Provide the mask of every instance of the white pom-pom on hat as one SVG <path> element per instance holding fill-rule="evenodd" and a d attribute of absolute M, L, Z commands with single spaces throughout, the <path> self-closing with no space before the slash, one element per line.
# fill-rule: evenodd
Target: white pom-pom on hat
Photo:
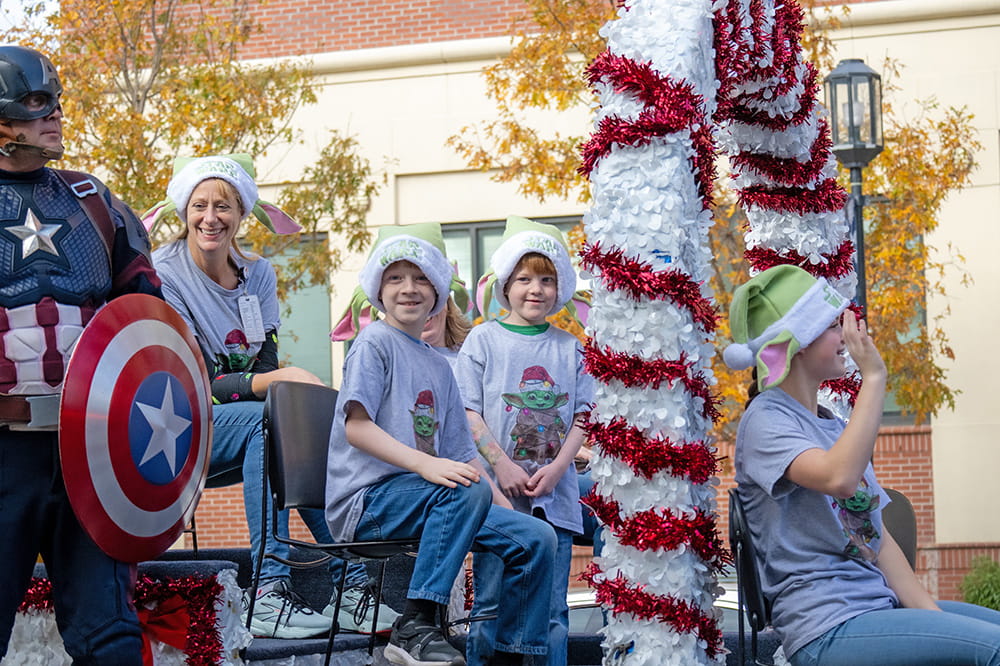
<path fill-rule="evenodd" d="M 728 346 L 723 352 L 723 357 L 724 361 L 729 368 L 736 370 L 742 370 L 750 368 L 754 364 L 755 356 L 753 351 L 747 344 L 739 343 L 735 343 Z"/>

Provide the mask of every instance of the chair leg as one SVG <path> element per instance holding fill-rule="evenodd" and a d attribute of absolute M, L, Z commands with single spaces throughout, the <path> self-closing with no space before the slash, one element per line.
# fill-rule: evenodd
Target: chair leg
<path fill-rule="evenodd" d="M 192 514 L 190 525 L 186 531 L 191 534 L 191 540 L 193 553 L 194 557 L 198 555 L 198 544 L 197 537 L 196 520 L 196 516 Z"/>
<path fill-rule="evenodd" d="M 382 559 L 380 562 L 376 596 L 373 612 L 373 617 L 369 642 L 369 656 L 373 655 L 375 644 L 376 632 L 379 610 L 381 602 L 383 590 L 384 579 L 387 561 L 386 559 Z"/>
<path fill-rule="evenodd" d="M 336 598 L 332 623 L 327 643 L 324 666 L 329 666 L 332 654 L 335 637 L 339 630 L 339 615 L 346 576 L 346 565 L 344 572 L 341 576 L 337 587 Z M 369 655 L 371 655 L 373 649 L 370 645 Z"/>
<path fill-rule="evenodd" d="M 256 599 L 259 587 L 263 560 L 265 556 L 265 550 L 268 527 L 268 515 L 270 514 L 270 522 L 276 533 L 277 527 L 277 516 L 276 503 L 272 501 L 269 508 L 269 487 L 267 476 L 269 460 L 267 448 L 265 441 L 263 466 L 262 470 L 263 482 L 261 509 L 261 529 L 260 540 L 250 593 L 250 598 L 247 611 L 246 628 L 250 632 Z"/>
<path fill-rule="evenodd" d="M 737 573 L 738 618 L 738 633 L 737 654 L 739 666 L 744 666 L 745 662 L 745 613 L 743 584 L 739 579 L 740 564 L 743 556 L 741 547 L 737 544 L 734 549 L 734 561 L 736 565 Z"/>

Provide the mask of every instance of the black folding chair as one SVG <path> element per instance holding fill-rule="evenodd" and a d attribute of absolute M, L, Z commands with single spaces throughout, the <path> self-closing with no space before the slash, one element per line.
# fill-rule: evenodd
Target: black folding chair
<path fill-rule="evenodd" d="M 737 652 L 739 665 L 743 666 L 745 662 L 745 619 L 749 621 L 751 632 L 751 656 L 754 664 L 765 666 L 772 666 L 766 662 L 759 661 L 757 636 L 770 622 L 770 606 L 763 594 L 756 562 L 756 553 L 746 519 L 743 506 L 735 488 L 730 488 L 729 493 L 729 539 L 736 569 L 739 610 L 738 628 L 739 638 Z"/>
<path fill-rule="evenodd" d="M 916 566 L 917 542 L 917 524 L 915 512 L 908 498 L 896 489 L 885 489 L 892 501 L 883 510 L 882 516 L 884 524 L 905 555 L 911 568 L 915 570 Z"/>
<path fill-rule="evenodd" d="M 372 622 L 369 655 L 374 651 L 379 602 L 382 596 L 386 560 L 395 555 L 416 552 L 420 540 L 410 539 L 334 543 L 319 543 L 304 541 L 276 534 L 277 515 L 280 510 L 306 508 L 323 510 L 325 506 L 325 489 L 329 438 L 336 407 L 337 391 L 324 386 L 293 382 L 275 382 L 269 386 L 263 412 L 264 448 L 264 474 L 270 485 L 270 521 L 272 536 L 275 540 L 307 550 L 321 551 L 322 557 L 304 562 L 288 560 L 263 551 L 267 526 L 262 526 L 262 536 L 253 578 L 247 622 L 249 628 L 260 577 L 262 561 L 266 557 L 296 568 L 305 568 L 327 564 L 334 557 L 350 562 L 380 561 L 376 600 Z M 334 614 L 334 623 L 328 639 L 325 664 L 329 664 L 335 636 L 339 628 L 336 621 L 339 613 L 344 583 L 342 576 L 338 586 Z M 267 493 L 264 493 L 262 515 L 267 515 Z"/>

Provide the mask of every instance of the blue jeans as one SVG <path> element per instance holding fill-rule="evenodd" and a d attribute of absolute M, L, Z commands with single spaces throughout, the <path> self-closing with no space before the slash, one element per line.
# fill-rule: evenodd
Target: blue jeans
<path fill-rule="evenodd" d="M 1000 666 L 1000 612 L 966 603 L 943 601 L 938 603 L 943 612 L 901 608 L 868 612 L 846 621 L 804 646 L 792 655 L 789 661 L 795 666 L 836 666 L 841 664 L 883 666 Z"/>
<path fill-rule="evenodd" d="M 80 526 L 71 508 L 62 480 L 56 432 L 16 432 L 0 427 L 0 535 L 0 659 L 6 652 L 17 610 L 28 587 L 38 554 L 42 554 L 53 590 L 56 621 L 67 652 L 77 665 L 141 666 L 142 634 L 133 603 L 135 566 L 112 559 L 99 549 Z"/>
<path fill-rule="evenodd" d="M 551 666 L 566 664 L 568 659 L 568 641 L 569 611 L 567 601 L 568 581 L 572 555 L 572 533 L 564 529 L 553 527 L 557 540 L 549 605 L 550 614 L 549 621 L 547 663 Z M 474 602 L 473 615 L 494 614 L 507 589 L 502 578 L 502 561 L 491 553 L 476 552 L 473 557 L 474 587 Z M 485 620 L 471 623 L 467 642 L 467 663 L 471 666 L 484 666 L 494 652 L 496 621 Z M 548 524 L 544 521 L 521 513 L 527 519 Z"/>
<path fill-rule="evenodd" d="M 255 567 L 259 551 L 262 522 L 270 520 L 270 506 L 262 515 L 262 501 L 264 496 L 263 467 L 264 442 L 262 425 L 263 401 L 238 401 L 213 406 L 213 438 L 209 474 L 210 478 L 242 467 L 244 505 L 251 545 L 250 552 L 252 563 Z M 317 542 L 331 543 L 332 539 L 322 509 L 303 509 L 298 512 Z M 261 568 L 261 580 L 290 577 L 290 567 L 266 557 Z M 290 547 L 273 539 L 269 524 L 265 541 L 265 552 L 288 559 Z M 362 564 L 351 564 L 348 568 L 347 586 L 363 583 L 367 578 L 367 572 Z M 288 511 L 280 511 L 278 515 L 277 533 L 288 536 Z M 334 559 L 330 566 L 332 579 L 337 582 L 343 574 L 345 562 Z M 325 465 L 325 460 L 316 463 Z"/>
<path fill-rule="evenodd" d="M 603 538 L 603 528 L 601 524 L 588 506 L 581 504 L 582 517 L 583 523 L 583 538 L 591 540 L 593 544 L 593 556 L 598 557 L 601 555 L 604 543 Z M 582 498 L 589 494 L 596 484 L 591 478 L 590 470 L 578 474 L 578 484 L 580 497 Z"/>
<path fill-rule="evenodd" d="M 507 652 L 538 655 L 546 653 L 549 616 L 548 597 L 536 594 L 537 590 L 550 589 L 556 544 L 552 529 L 548 524 L 510 510 L 492 506 L 490 486 L 484 481 L 453 489 L 430 483 L 414 473 L 404 473 L 386 479 L 366 491 L 363 511 L 355 533 L 356 540 L 420 537 L 420 542 L 407 598 L 430 600 L 440 604 L 448 604 L 451 587 L 470 549 L 487 551 L 497 556 L 504 564 L 501 580 L 504 592 L 503 602 L 497 610 L 496 647 Z"/>

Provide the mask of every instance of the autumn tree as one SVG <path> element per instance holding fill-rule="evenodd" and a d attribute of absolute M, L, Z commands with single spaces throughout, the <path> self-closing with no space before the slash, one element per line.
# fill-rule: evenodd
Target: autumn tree
<path fill-rule="evenodd" d="M 140 212 L 164 197 L 174 157 L 239 152 L 259 157 L 271 149 L 287 149 L 298 142 L 289 120 L 299 107 L 317 102 L 307 65 L 286 63 L 250 64 L 240 59 L 241 51 L 258 32 L 245 0 L 63 0 L 55 6 L 42 0 L 25 5 L 26 21 L 2 33 L 4 43 L 21 43 L 49 54 L 58 69 L 64 86 L 65 140 L 67 151 L 61 165 L 94 173 L 102 177 L 116 194 Z M 338 250 L 330 251 L 323 231 L 341 234 L 348 250 L 362 250 L 369 236 L 364 222 L 369 200 L 378 189 L 378 180 L 369 163 L 358 155 L 355 139 L 333 132 L 329 143 L 297 183 L 284 183 L 278 203 L 303 225 L 303 234 L 277 239 L 254 224 L 245 227 L 255 250 L 268 257 L 304 240 L 296 257 L 278 268 L 280 289 L 327 282 L 329 274 L 341 264 Z M 181 223 L 173 216 L 155 233 L 154 242 L 171 237 Z"/>
<path fill-rule="evenodd" d="M 922 304 L 930 294 L 944 295 L 943 277 L 947 271 L 959 271 L 966 282 L 960 255 L 951 248 L 930 248 L 925 237 L 936 228 L 941 205 L 947 194 L 968 184 L 979 147 L 969 114 L 960 109 L 939 109 L 934 100 L 917 101 L 922 113 L 910 120 L 897 113 L 892 101 L 899 64 L 887 59 L 885 64 L 883 119 L 886 150 L 866 170 L 867 193 L 878 193 L 880 204 L 866 207 L 866 255 L 870 316 L 877 324 L 880 347 L 890 373 L 892 390 L 900 406 L 920 421 L 954 404 L 955 391 L 946 384 L 946 369 L 935 359 L 954 357 L 940 319 L 927 320 L 915 303 Z M 578 149 L 589 127 L 576 127 L 576 132 L 543 134 L 527 120 L 535 113 L 561 113 L 573 107 L 591 108 L 596 103 L 584 76 L 585 66 L 605 48 L 598 29 L 614 16 L 618 3 L 613 0 L 526 0 L 528 13 L 513 24 L 513 48 L 504 58 L 484 70 L 487 92 L 497 105 L 496 120 L 464 128 L 448 142 L 474 167 L 493 172 L 494 180 L 517 183 L 521 194 L 541 200 L 551 197 L 588 201 L 588 183 L 576 172 L 580 161 Z M 741 232 L 746 219 L 726 186 L 724 174 L 715 187 L 715 225 L 711 234 L 715 273 L 713 285 L 720 314 L 727 312 L 733 286 L 747 279 Z M 834 51 L 830 35 L 845 8 L 820 7 L 812 0 L 801 2 L 809 18 L 803 41 L 804 52 L 823 74 L 832 68 Z M 714 367 L 723 404 L 720 435 L 729 437 L 746 395 L 747 373 L 730 371 L 717 355 Z M 716 338 L 721 342 L 730 338 L 724 316 Z"/>

